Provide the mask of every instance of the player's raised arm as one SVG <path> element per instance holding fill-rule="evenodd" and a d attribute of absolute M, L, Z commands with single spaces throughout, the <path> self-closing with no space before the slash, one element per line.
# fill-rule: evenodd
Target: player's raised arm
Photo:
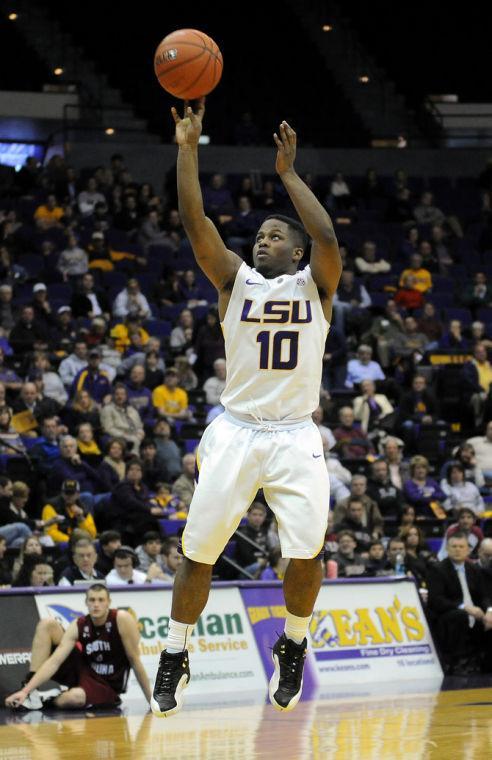
<path fill-rule="evenodd" d="M 179 211 L 184 228 L 193 248 L 194 254 L 198 264 L 218 290 L 232 284 L 242 261 L 238 255 L 227 249 L 212 221 L 205 216 L 202 194 L 199 182 L 198 161 L 198 143 L 202 128 L 202 122 L 205 109 L 205 99 L 201 98 L 195 113 L 190 107 L 185 106 L 185 117 L 181 119 L 176 109 L 171 108 L 176 127 L 176 140 L 179 147 L 177 166 L 177 180 Z"/>
<path fill-rule="evenodd" d="M 342 265 L 337 240 L 331 219 L 327 212 L 309 188 L 298 175 L 294 168 L 294 164 L 296 153 L 296 133 L 284 120 L 280 125 L 279 134 L 274 134 L 274 139 L 278 149 L 276 161 L 276 169 L 303 224 L 306 231 L 312 240 L 312 245 L 310 265 L 314 280 L 324 295 L 325 306 L 331 309 L 331 301 L 338 285 L 342 269 Z"/>

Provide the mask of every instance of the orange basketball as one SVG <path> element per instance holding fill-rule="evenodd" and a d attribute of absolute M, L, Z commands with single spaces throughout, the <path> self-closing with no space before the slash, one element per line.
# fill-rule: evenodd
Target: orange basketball
<path fill-rule="evenodd" d="M 221 52 L 214 40 L 202 32 L 192 29 L 182 29 L 173 32 L 165 37 L 158 46 L 154 58 L 154 69 L 160 85 L 168 92 L 178 98 L 185 100 L 192 100 L 208 94 L 215 88 L 221 78 L 223 66 L 223 60 Z"/>

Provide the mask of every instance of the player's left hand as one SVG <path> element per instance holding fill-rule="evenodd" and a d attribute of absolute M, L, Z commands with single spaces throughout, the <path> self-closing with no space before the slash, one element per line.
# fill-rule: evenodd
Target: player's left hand
<path fill-rule="evenodd" d="M 275 132 L 273 136 L 277 147 L 276 170 L 279 175 L 292 170 L 296 155 L 296 133 L 285 120 L 280 124 L 279 131 L 279 135 Z"/>

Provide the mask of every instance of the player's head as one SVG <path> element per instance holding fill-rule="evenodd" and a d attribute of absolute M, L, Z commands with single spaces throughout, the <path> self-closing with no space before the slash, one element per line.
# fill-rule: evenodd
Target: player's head
<path fill-rule="evenodd" d="M 292 274 L 297 270 L 298 264 L 305 252 L 308 244 L 308 238 L 301 224 L 295 220 L 282 215 L 274 215 L 266 218 L 258 231 L 253 249 L 253 259 L 256 270 L 265 277 L 272 278 L 282 274 Z"/>
<path fill-rule="evenodd" d="M 105 617 L 109 609 L 111 601 L 108 588 L 103 583 L 94 583 L 87 589 L 86 596 L 86 604 L 91 617 L 96 620 L 100 618 Z"/>

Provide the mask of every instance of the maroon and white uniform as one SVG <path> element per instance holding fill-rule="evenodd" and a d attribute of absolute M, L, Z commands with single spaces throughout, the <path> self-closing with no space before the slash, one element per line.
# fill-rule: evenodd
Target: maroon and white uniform
<path fill-rule="evenodd" d="M 95 626 L 89 614 L 77 619 L 78 640 L 72 653 L 53 678 L 69 687 L 81 687 L 86 693 L 86 705 L 119 704 L 120 700 L 119 695 L 126 690 L 130 666 L 117 625 L 117 609 L 110 609 L 105 623 L 100 626 Z"/>

